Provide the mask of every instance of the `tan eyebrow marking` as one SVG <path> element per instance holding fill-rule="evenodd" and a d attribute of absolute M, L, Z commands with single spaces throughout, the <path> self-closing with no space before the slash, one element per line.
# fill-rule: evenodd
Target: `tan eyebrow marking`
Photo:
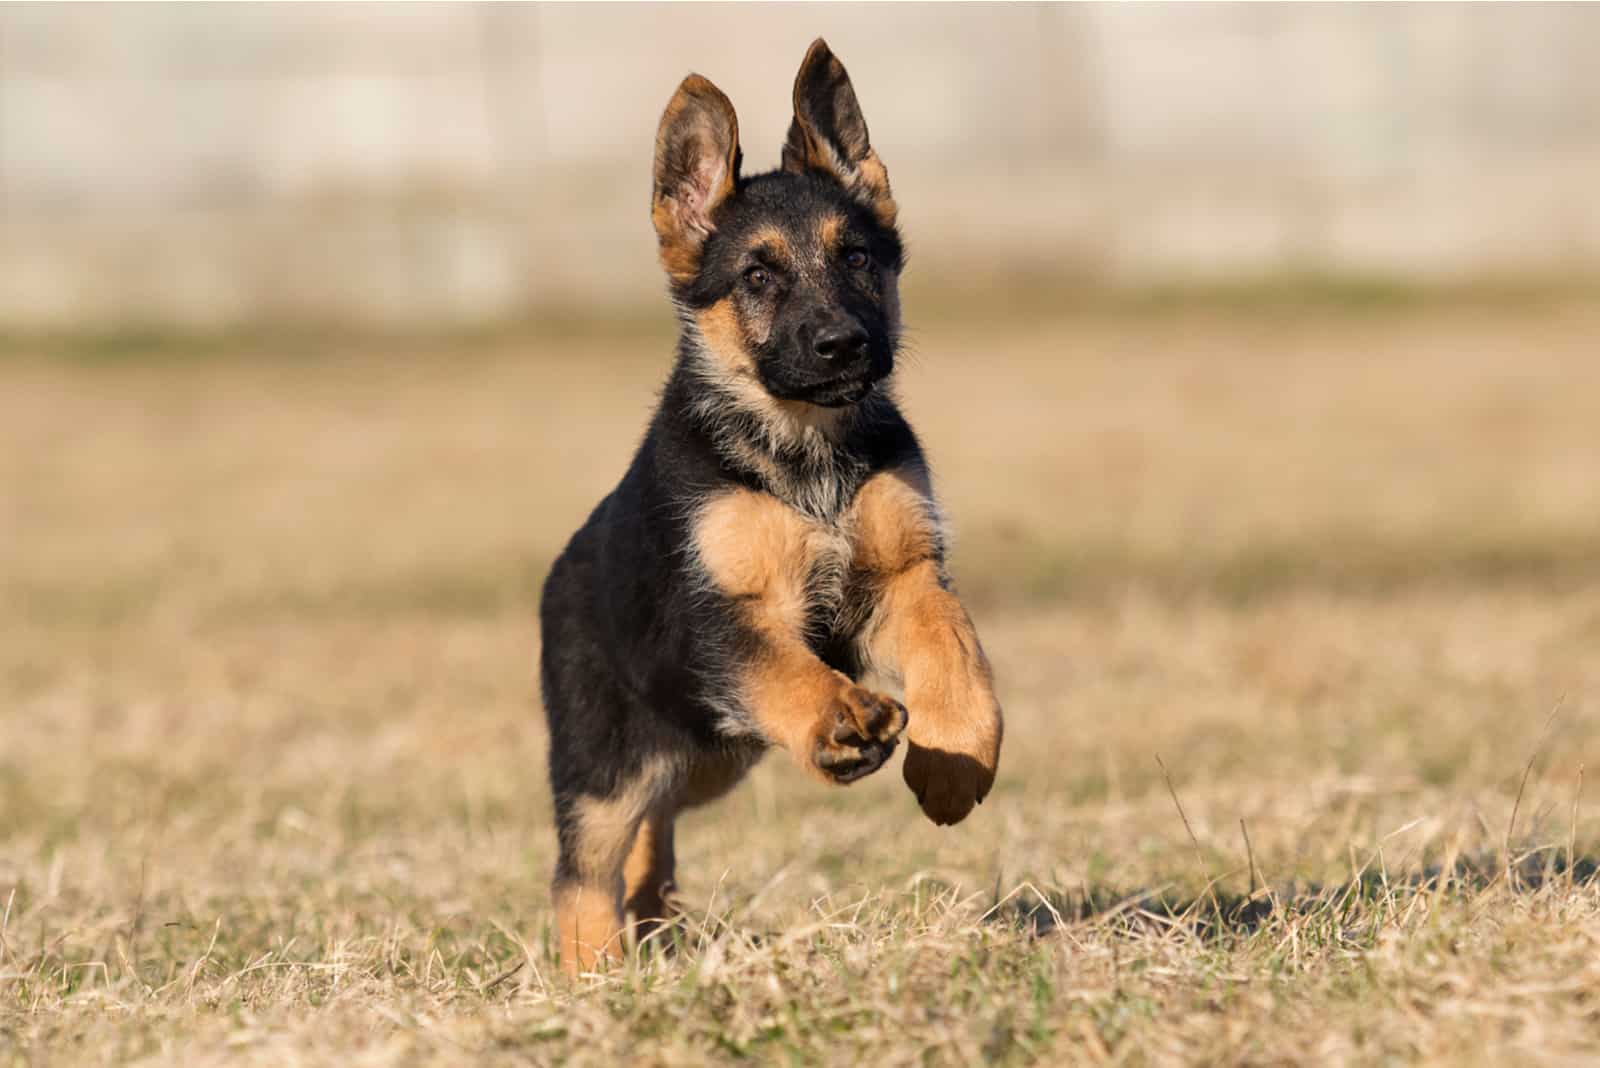
<path fill-rule="evenodd" d="M 788 238 L 784 231 L 774 225 L 766 225 L 757 230 L 750 242 L 750 248 L 763 250 L 787 261 L 793 258 Z"/>
<path fill-rule="evenodd" d="M 841 215 L 831 214 L 821 218 L 818 228 L 818 235 L 822 248 L 830 254 L 836 251 L 840 242 L 845 220 Z"/>

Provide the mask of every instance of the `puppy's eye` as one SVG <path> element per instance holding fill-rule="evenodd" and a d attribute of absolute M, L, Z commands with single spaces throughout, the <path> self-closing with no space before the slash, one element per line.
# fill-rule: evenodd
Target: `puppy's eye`
<path fill-rule="evenodd" d="M 851 270 L 863 270 L 870 264 L 870 256 L 866 251 L 859 249 L 852 249 L 845 254 L 845 263 Z"/>
<path fill-rule="evenodd" d="M 745 283 L 753 290 L 760 290 L 767 286 L 770 281 L 770 273 L 759 265 L 748 269 L 744 274 Z"/>

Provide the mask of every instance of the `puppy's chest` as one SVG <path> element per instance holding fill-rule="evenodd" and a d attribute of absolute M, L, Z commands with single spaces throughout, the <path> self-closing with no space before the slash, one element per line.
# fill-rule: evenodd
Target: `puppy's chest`
<path fill-rule="evenodd" d="M 900 476 L 891 473 L 869 481 L 848 508 L 831 517 L 805 513 L 768 494 L 741 489 L 709 499 L 697 518 L 694 533 L 698 566 L 714 588 L 746 606 L 752 620 L 765 627 L 802 629 L 814 645 L 856 633 L 865 623 L 887 580 L 913 564 L 938 556 L 939 536 L 929 496 Z"/>
<path fill-rule="evenodd" d="M 870 553 L 863 551 L 856 525 L 848 516 L 832 523 L 807 521 L 807 531 L 799 546 L 802 558 L 793 563 L 794 573 L 802 577 L 801 586 L 806 633 L 815 639 L 850 636 L 860 629 L 870 611 L 876 584 L 865 565 Z"/>

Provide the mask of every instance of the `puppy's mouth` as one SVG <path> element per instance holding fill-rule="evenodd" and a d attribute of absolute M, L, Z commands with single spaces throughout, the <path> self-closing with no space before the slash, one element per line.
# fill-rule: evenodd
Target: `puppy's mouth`
<path fill-rule="evenodd" d="M 858 403 L 872 393 L 879 380 L 869 372 L 865 371 L 857 374 L 842 376 L 809 386 L 803 392 L 802 400 L 819 406 L 833 408 L 844 407 Z"/>

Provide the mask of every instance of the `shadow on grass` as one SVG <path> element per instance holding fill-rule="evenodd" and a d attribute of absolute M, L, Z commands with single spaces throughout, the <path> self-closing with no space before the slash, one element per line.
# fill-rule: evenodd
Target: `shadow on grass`
<path fill-rule="evenodd" d="M 1286 884 L 1240 895 L 1213 887 L 1197 897 L 1158 891 L 1137 891 L 1121 894 L 1105 890 L 1043 895 L 1006 903 L 987 914 L 987 923 L 1015 926 L 1034 936 L 1045 936 L 1071 924 L 1088 923 L 1109 925 L 1115 929 L 1182 929 L 1205 941 L 1252 934 L 1273 921 L 1324 915 L 1352 918 L 1399 895 L 1447 893 L 1465 897 L 1502 885 L 1513 893 L 1530 894 L 1549 886 L 1588 886 L 1600 872 L 1600 859 L 1580 854 L 1570 859 L 1564 851 L 1527 855 L 1508 868 L 1498 856 L 1461 857 L 1448 870 L 1438 864 L 1407 875 L 1391 876 L 1368 870 L 1358 878 L 1337 884 Z"/>

